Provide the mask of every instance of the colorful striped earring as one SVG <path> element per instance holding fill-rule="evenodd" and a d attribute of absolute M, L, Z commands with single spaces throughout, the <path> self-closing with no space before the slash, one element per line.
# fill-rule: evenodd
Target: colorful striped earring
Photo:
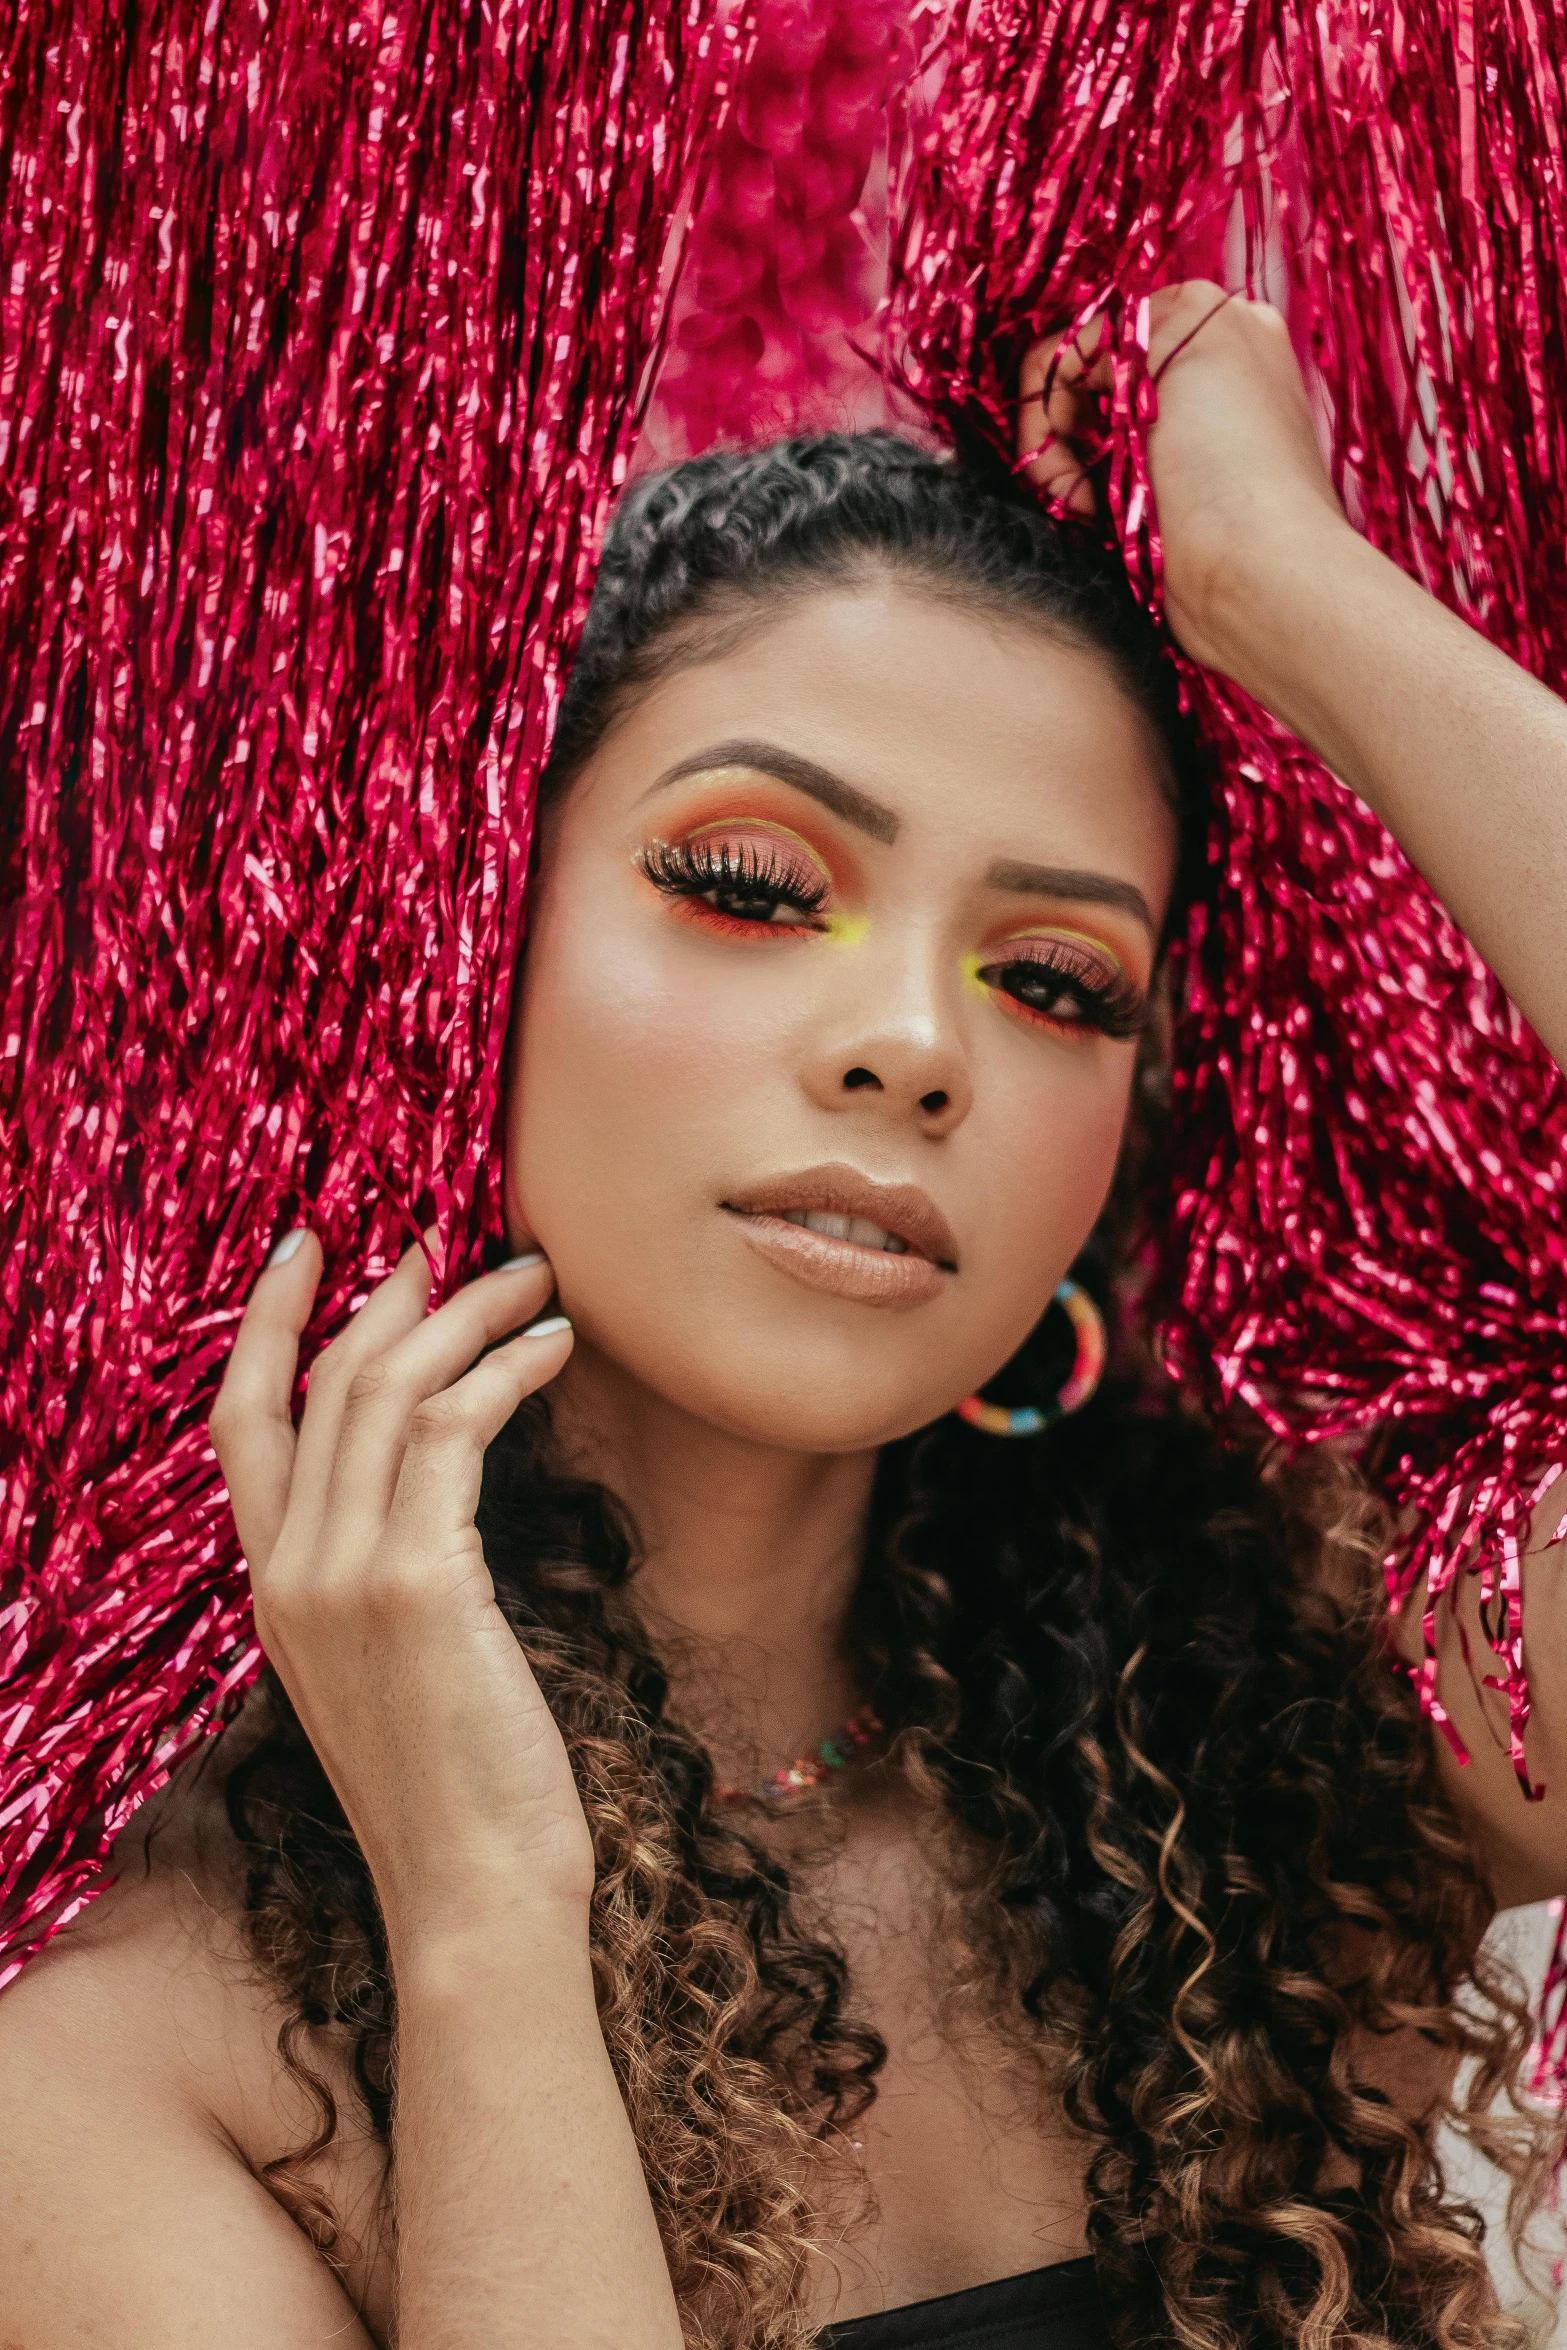
<path fill-rule="evenodd" d="M 1069 1279 L 1058 1284 L 1053 1300 L 1064 1308 L 1073 1324 L 1077 1343 L 1076 1361 L 1053 1404 L 1042 1409 L 1033 1405 L 1011 1408 L 990 1404 L 977 1394 L 966 1398 L 956 1406 L 959 1417 L 978 1430 L 994 1437 L 1033 1437 L 1081 1407 L 1095 1391 L 1103 1372 L 1107 1352 L 1105 1325 L 1097 1305 L 1085 1289 Z"/>

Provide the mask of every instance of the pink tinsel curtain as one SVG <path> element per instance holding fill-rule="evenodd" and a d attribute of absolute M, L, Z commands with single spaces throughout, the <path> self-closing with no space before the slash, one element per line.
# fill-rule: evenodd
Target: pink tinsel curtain
<path fill-rule="evenodd" d="M 625 467 L 664 314 L 677 232 L 748 28 L 741 11 L 633 0 L 383 0 L 358 12 L 302 0 L 155 0 L 141 11 L 77 0 L 13 13 L 0 68 L 0 784 L 8 942 L 3 984 L 6 1122 L 0 1638 L 0 1981 L 81 1899 L 110 1836 L 257 1668 L 244 1575 L 203 1423 L 238 1311 L 276 1232 L 307 1210 L 328 1251 L 313 1349 L 432 1218 L 457 1272 L 496 1215 L 491 1137 L 537 767 L 608 503 Z"/>
<path fill-rule="evenodd" d="M 670 293 L 674 333 L 639 462 L 754 431 L 915 415 L 1011 443 L 1015 365 L 1031 335 L 1110 303 L 1117 361 L 1102 478 L 1136 581 L 1157 605 L 1160 553 L 1146 486 L 1146 292 L 1183 274 L 1265 294 L 1286 309 L 1351 515 L 1379 546 L 1558 688 L 1567 626 L 1563 91 L 1567 0 L 1346 0 L 1327 10 L 1296 0 L 794 0 L 764 12 L 734 110 L 723 109 L 724 61 L 751 37 L 739 17 L 561 1 L 421 55 L 400 7 L 366 27 L 240 10 L 219 36 L 171 6 L 124 48 L 109 13 L 80 6 L 69 40 L 9 61 L 0 376 L 4 513 L 0 759 L 26 792 L 11 849 L 21 899 L 6 1001 L 21 1238 L 5 1263 L 13 1577 L 0 1654 L 0 1866 L 19 1954 L 79 1894 L 104 1837 L 255 1663 L 200 1418 L 241 1299 L 275 1223 L 309 1200 L 337 1272 L 321 1335 L 430 1211 L 464 1264 L 495 1215 L 488 1140 L 532 779 L 605 499 L 623 463 Z M 1392 1482 L 1427 1527 L 1401 1575 L 1479 1555 L 1509 1601 L 1496 1655 L 1522 1766 L 1517 1534 L 1527 1502 L 1566 1453 L 1563 1089 L 1532 1036 L 1368 812 L 1245 699 L 1188 666 L 1185 684 L 1216 773 L 1213 886 L 1188 939 L 1165 1337 L 1180 1375 L 1312 1436 L 1392 1422 L 1403 1439 Z M 666 260 L 704 160 L 714 175 L 678 288 Z"/>

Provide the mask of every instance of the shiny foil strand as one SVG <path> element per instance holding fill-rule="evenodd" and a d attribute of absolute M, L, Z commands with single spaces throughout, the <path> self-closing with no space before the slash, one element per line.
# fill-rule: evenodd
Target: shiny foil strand
<path fill-rule="evenodd" d="M 751 29 L 745 10 L 600 0 L 318 6 L 159 0 L 139 13 L 83 0 L 12 17 L 0 69 L 0 762 L 7 942 L 3 984 L 7 1248 L 1 1273 L 5 1569 L 0 1634 L 0 1982 L 81 1904 L 112 1836 L 258 1669 L 245 1574 L 204 1423 L 241 1307 L 276 1233 L 308 1216 L 327 1252 L 306 1362 L 427 1223 L 447 1287 L 498 1228 L 496 1113 L 536 776 L 610 498 L 624 472 L 676 279 L 677 245 Z"/>

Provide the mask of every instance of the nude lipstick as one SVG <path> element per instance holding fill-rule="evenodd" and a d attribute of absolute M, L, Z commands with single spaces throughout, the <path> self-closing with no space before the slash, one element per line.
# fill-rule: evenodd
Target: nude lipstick
<path fill-rule="evenodd" d="M 832 1163 L 737 1189 L 719 1203 L 757 1254 L 806 1285 L 853 1301 L 876 1305 L 911 1305 L 934 1300 L 957 1271 L 958 1249 L 953 1232 L 929 1195 L 914 1185 L 877 1182 L 852 1167 Z"/>

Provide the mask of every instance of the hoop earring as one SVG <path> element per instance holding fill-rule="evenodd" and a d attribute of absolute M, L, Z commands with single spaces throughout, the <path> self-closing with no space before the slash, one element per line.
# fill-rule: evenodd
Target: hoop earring
<path fill-rule="evenodd" d="M 1052 1406 L 1008 1408 L 988 1403 L 980 1395 L 971 1395 L 957 1405 L 957 1414 L 968 1424 L 990 1436 L 1007 1438 L 1035 1436 L 1081 1407 L 1095 1391 L 1104 1370 L 1107 1348 L 1105 1325 L 1097 1305 L 1085 1289 L 1071 1280 L 1062 1280 L 1052 1299 L 1066 1310 L 1078 1340 L 1076 1359 Z"/>

